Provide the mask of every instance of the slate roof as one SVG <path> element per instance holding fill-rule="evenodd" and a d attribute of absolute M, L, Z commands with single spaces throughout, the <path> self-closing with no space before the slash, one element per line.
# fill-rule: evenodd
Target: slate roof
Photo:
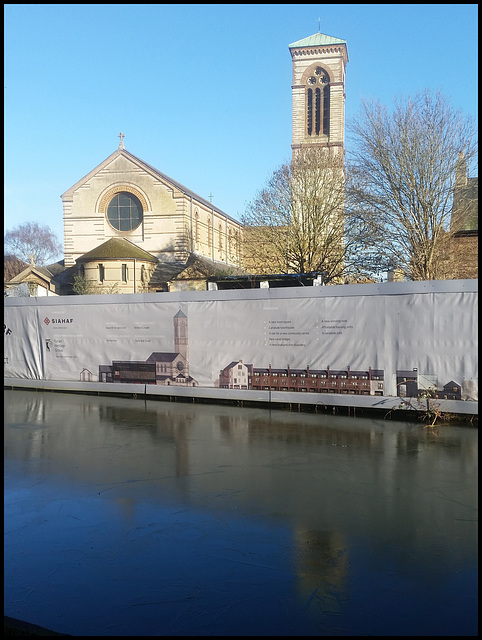
<path fill-rule="evenodd" d="M 232 273 L 234 266 L 219 262 L 193 252 L 189 256 L 187 262 L 158 262 L 150 280 L 150 287 L 162 286 L 174 280 L 187 279 L 207 279 L 216 274 L 220 275 Z M 237 270 L 241 271 L 241 267 Z"/>
<path fill-rule="evenodd" d="M 152 352 L 145 362 L 149 363 L 156 362 L 172 362 L 180 353 L 166 352 Z"/>
<path fill-rule="evenodd" d="M 125 238 L 113 237 L 77 258 L 75 262 L 87 262 L 92 260 L 127 259 L 137 259 L 156 263 L 158 260 L 155 256 L 144 250 Z"/>
<path fill-rule="evenodd" d="M 33 265 L 32 264 L 28 265 L 19 273 L 10 280 L 8 284 L 22 283 L 26 277 L 30 274 L 36 275 L 50 282 L 54 276 L 60 273 L 64 270 L 64 262 L 63 260 L 47 266 Z"/>

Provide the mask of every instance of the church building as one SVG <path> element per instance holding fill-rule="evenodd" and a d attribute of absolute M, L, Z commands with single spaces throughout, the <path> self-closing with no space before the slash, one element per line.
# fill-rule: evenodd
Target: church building
<path fill-rule="evenodd" d="M 120 132 L 118 148 L 104 160 L 62 194 L 64 230 L 64 261 L 41 268 L 32 263 L 6 285 L 12 286 L 27 282 L 30 288 L 38 287 L 38 295 L 63 295 L 75 293 L 127 293 L 201 289 L 218 286 L 212 278 L 224 278 L 233 287 L 232 278 L 246 279 L 250 274 L 281 273 L 270 269 L 266 251 L 242 250 L 253 246 L 253 228 L 243 228 L 241 224 L 207 200 L 171 178 L 127 150 L 124 145 L 124 134 Z M 319 32 L 289 45 L 292 64 L 292 155 L 310 148 L 325 149 L 343 174 L 345 148 L 345 72 L 348 61 L 347 42 Z M 477 189 L 462 174 L 457 192 L 478 202 L 471 194 Z M 460 244 L 477 241 L 477 233 L 473 225 L 462 228 Z M 87 285 L 84 291 L 72 287 L 80 281 Z M 465 270 L 458 270 L 454 277 L 467 277 Z M 475 277 L 476 269 L 471 270 L 469 277 Z"/>
<path fill-rule="evenodd" d="M 64 263 L 67 270 L 76 267 L 79 273 L 102 286 L 118 283 L 121 292 L 130 292 L 166 290 L 171 282 L 193 263 L 193 256 L 209 271 L 229 267 L 239 267 L 241 262 L 241 224 L 214 205 L 126 150 L 121 132 L 119 148 L 62 195 L 64 224 Z"/>
<path fill-rule="evenodd" d="M 38 284 L 38 295 L 63 295 L 75 293 L 122 293 L 168 291 L 190 288 L 206 289 L 207 277 L 248 273 L 252 265 L 244 264 L 242 255 L 243 229 L 240 223 L 205 199 L 128 151 L 124 144 L 124 134 L 120 132 L 118 149 L 62 194 L 64 230 L 64 261 L 42 269 L 48 282 L 44 283 L 32 269 L 40 269 L 32 263 L 16 280 L 35 277 Z M 345 67 L 348 60 L 346 41 L 318 33 L 289 45 L 293 67 L 293 150 L 315 144 L 343 152 L 344 136 Z M 79 290 L 79 281 L 84 283 L 84 290 Z"/>
<path fill-rule="evenodd" d="M 231 273 L 241 271 L 241 224 L 210 202 L 131 153 L 124 148 L 124 133 L 120 133 L 118 148 L 102 162 L 62 194 L 64 229 L 64 261 L 41 268 L 31 262 L 28 268 L 9 282 L 13 286 L 24 282 L 37 283 L 37 295 L 68 295 L 74 293 L 134 293 L 206 288 L 206 278 L 218 273 Z M 72 288 L 79 279 L 84 282 L 83 290 Z"/>

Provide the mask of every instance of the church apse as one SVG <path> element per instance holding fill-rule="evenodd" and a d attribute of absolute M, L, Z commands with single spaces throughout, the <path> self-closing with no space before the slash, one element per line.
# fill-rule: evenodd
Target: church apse
<path fill-rule="evenodd" d="M 191 377 L 189 373 L 188 342 L 188 317 L 180 310 L 173 318 L 174 328 L 174 351 L 154 351 L 145 361 L 127 361 L 113 360 L 111 365 L 99 365 L 99 382 L 113 382 L 137 384 L 149 384 L 169 386 L 186 386 L 191 387 L 198 386 L 198 382 Z"/>

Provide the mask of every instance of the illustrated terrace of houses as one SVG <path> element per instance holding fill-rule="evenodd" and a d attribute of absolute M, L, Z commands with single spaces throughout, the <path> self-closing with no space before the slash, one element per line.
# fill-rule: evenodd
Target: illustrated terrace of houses
<path fill-rule="evenodd" d="M 339 393 L 347 393 L 363 395 L 383 395 L 384 389 L 384 371 L 379 369 L 357 370 L 351 371 L 349 366 L 346 370 L 333 370 L 328 367 L 322 370 L 312 369 L 308 366 L 304 369 L 286 368 L 274 368 L 270 365 L 266 368 L 258 368 L 241 360 L 232 362 L 219 372 L 219 388 L 231 388 L 263 390 Z"/>
<path fill-rule="evenodd" d="M 274 368 L 270 365 L 266 368 L 257 368 L 250 364 L 246 364 L 241 360 L 233 361 L 220 371 L 218 383 L 220 388 L 229 389 L 246 389 L 280 391 L 384 396 L 384 389 L 385 371 L 381 369 L 353 370 L 349 367 L 342 370 L 326 368 L 322 370 L 312 369 L 308 366 L 304 369 L 288 368 Z M 396 374 L 397 388 L 397 394 L 401 397 L 417 397 L 423 391 L 419 387 L 417 368 L 412 370 L 397 370 Z M 443 390 L 433 390 L 432 395 L 437 398 L 460 400 L 462 389 L 458 383 L 452 380 L 443 386 Z"/>

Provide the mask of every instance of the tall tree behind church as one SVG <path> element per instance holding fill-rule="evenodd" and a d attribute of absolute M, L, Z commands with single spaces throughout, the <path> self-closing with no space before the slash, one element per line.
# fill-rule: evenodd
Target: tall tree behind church
<path fill-rule="evenodd" d="M 457 219 L 452 215 L 455 183 L 461 156 L 469 166 L 474 162 L 477 152 L 476 129 L 473 120 L 451 105 L 441 92 L 425 89 L 412 98 L 396 100 L 392 112 L 377 101 L 363 102 L 361 114 L 348 123 L 347 127 L 354 137 L 350 144 L 352 172 L 357 176 L 356 187 L 350 194 L 361 215 L 366 215 L 377 221 L 379 228 L 379 253 L 409 280 L 446 279 L 453 235 L 462 229 L 469 212 L 458 210 Z"/>
<path fill-rule="evenodd" d="M 36 223 L 31 222 L 27 222 L 5 232 L 4 237 L 4 253 L 11 254 L 23 261 L 27 263 L 33 262 L 38 265 L 45 265 L 62 258 L 63 250 L 63 246 L 55 235 L 48 226 L 42 226 Z"/>
<path fill-rule="evenodd" d="M 342 155 L 325 147 L 313 145 L 299 150 L 294 154 L 291 164 L 285 164 L 273 173 L 267 184 L 248 206 L 243 218 L 244 230 L 243 265 L 253 273 L 301 273 L 320 272 L 325 284 L 334 283 L 364 281 L 372 275 L 371 250 L 373 246 L 372 225 L 368 217 L 358 218 L 356 209 L 346 206 L 346 182 L 349 178 L 345 172 Z"/>

